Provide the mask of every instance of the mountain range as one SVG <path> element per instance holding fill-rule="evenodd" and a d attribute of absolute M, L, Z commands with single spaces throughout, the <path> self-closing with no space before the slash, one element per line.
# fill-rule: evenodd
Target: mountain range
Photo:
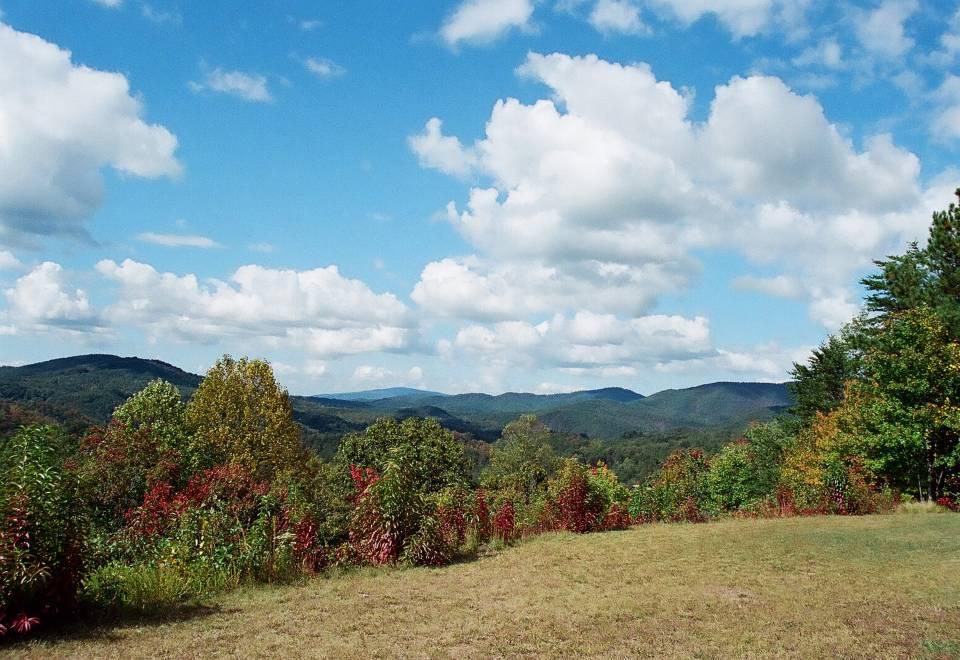
<path fill-rule="evenodd" d="M 685 389 L 667 390 L 648 396 L 623 388 L 606 388 L 561 394 L 508 393 L 497 395 L 474 393 L 451 395 L 409 388 L 394 388 L 312 396 L 290 396 L 295 418 L 304 428 L 305 439 L 325 454 L 330 454 L 343 434 L 362 429 L 378 417 L 430 416 L 438 418 L 446 427 L 489 442 L 496 439 L 504 425 L 523 414 L 534 413 L 555 432 L 609 440 L 681 430 L 739 433 L 751 422 L 772 418 L 791 404 L 786 384 L 719 382 Z M 202 377 L 157 360 L 94 354 L 63 358 L 17 367 L 0 367 L 0 416 L 14 405 L 43 417 L 78 426 L 105 422 L 118 404 L 156 377 L 171 381 L 187 397 L 200 383 Z"/>

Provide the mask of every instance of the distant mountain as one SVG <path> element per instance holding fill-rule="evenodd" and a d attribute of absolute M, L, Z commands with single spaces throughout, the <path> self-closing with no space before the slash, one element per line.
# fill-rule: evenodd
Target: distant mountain
<path fill-rule="evenodd" d="M 383 399 L 403 397 L 416 397 L 420 398 L 429 397 L 441 397 L 446 395 L 439 392 L 418 389 L 406 387 L 394 387 L 387 388 L 367 390 L 355 392 L 331 394 L 321 394 L 311 398 L 351 401 L 373 401 Z"/>
<path fill-rule="evenodd" d="M 186 397 L 199 385 L 201 377 L 161 361 L 109 355 L 93 354 L 58 359 L 17 367 L 0 367 L 0 400 L 16 402 L 39 410 L 48 416 L 65 422 L 76 416 L 99 423 L 108 419 L 117 405 L 155 379 L 162 378 L 177 386 Z"/>
<path fill-rule="evenodd" d="M 560 394 L 507 393 L 498 395 L 476 393 L 452 395 L 410 388 L 393 388 L 311 397 L 291 396 L 294 417 L 304 428 L 304 439 L 325 455 L 331 455 L 344 434 L 363 429 L 379 417 L 429 416 L 438 418 L 446 427 L 490 442 L 498 438 L 503 426 L 523 414 L 534 413 L 556 432 L 610 440 L 638 434 L 715 431 L 721 434 L 738 433 L 752 421 L 769 419 L 791 404 L 785 384 L 747 383 L 715 383 L 686 389 L 668 390 L 647 397 L 625 388 L 607 388 Z M 12 419 L 54 419 L 75 428 L 107 421 L 115 407 L 155 378 L 163 378 L 175 384 L 186 398 L 195 390 L 202 378 L 161 361 L 103 355 L 83 355 L 19 367 L 0 367 L 0 428 Z"/>

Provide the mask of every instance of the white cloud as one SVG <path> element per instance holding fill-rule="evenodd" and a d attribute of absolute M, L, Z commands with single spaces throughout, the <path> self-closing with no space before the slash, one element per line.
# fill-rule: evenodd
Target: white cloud
<path fill-rule="evenodd" d="M 317 19 L 303 19 L 298 22 L 297 25 L 301 30 L 309 32 L 317 29 L 324 26 L 324 21 Z"/>
<path fill-rule="evenodd" d="M 805 287 L 798 279 L 784 275 L 780 275 L 773 277 L 765 278 L 750 276 L 743 276 L 734 280 L 733 285 L 737 289 L 757 292 L 776 297 L 791 299 L 798 299 L 803 297 L 806 292 Z"/>
<path fill-rule="evenodd" d="M 248 245 L 248 249 L 253 252 L 264 253 L 266 254 L 274 252 L 276 248 L 274 245 L 268 242 L 256 242 Z"/>
<path fill-rule="evenodd" d="M 398 372 L 381 366 L 367 365 L 360 365 L 355 368 L 350 380 L 358 386 L 368 387 L 389 385 L 394 386 L 398 385 L 417 386 L 421 384 L 423 379 L 423 369 L 415 365 L 405 372 Z"/>
<path fill-rule="evenodd" d="M 212 341 L 225 337 L 248 336 L 275 343 L 303 348 L 319 357 L 386 350 L 406 350 L 415 340 L 412 320 L 405 305 L 391 294 L 376 294 L 360 281 L 344 278 L 335 266 L 304 271 L 270 269 L 255 265 L 244 266 L 236 270 L 228 282 L 212 280 L 202 284 L 196 276 L 159 272 L 149 265 L 127 259 L 120 264 L 104 259 L 95 266 L 100 274 L 120 285 L 118 300 L 104 310 L 104 317 L 115 323 L 142 328 L 152 337 L 165 336 Z"/>
<path fill-rule="evenodd" d="M 341 76 L 346 73 L 346 69 L 340 65 L 327 58 L 307 57 L 303 62 L 306 69 L 318 78 L 333 78 Z"/>
<path fill-rule="evenodd" d="M 181 168 L 174 156 L 178 139 L 163 126 L 143 122 L 143 101 L 131 91 L 127 79 L 121 74 L 104 72 L 71 63 L 71 53 L 32 34 L 19 32 L 0 22 L 0 87 L 3 91 L 3 101 L 0 105 L 0 243 L 29 243 L 44 235 L 88 236 L 83 223 L 100 206 L 103 196 L 102 168 L 108 167 L 132 176 L 150 178 L 179 175 Z"/>
<path fill-rule="evenodd" d="M 852 320 L 859 310 L 859 304 L 853 298 L 849 291 L 840 289 L 825 291 L 815 291 L 809 310 L 811 318 L 833 331 L 837 330 L 846 323 Z"/>
<path fill-rule="evenodd" d="M 408 144 L 413 152 L 417 155 L 421 166 L 436 169 L 446 174 L 462 178 L 467 178 L 476 164 L 476 158 L 474 154 L 464 148 L 459 139 L 442 135 L 442 121 L 437 118 L 431 118 L 426 124 L 423 133 L 408 137 Z"/>
<path fill-rule="evenodd" d="M 958 8 L 951 18 L 946 29 L 940 38 L 940 49 L 931 55 L 934 62 L 943 66 L 948 66 L 952 64 L 960 53 L 960 8 Z"/>
<path fill-rule="evenodd" d="M 195 92 L 210 91 L 230 95 L 251 102 L 271 102 L 273 98 L 268 88 L 267 78 L 263 75 L 238 71 L 227 71 L 218 67 L 206 72 L 201 81 L 190 81 L 189 88 Z"/>
<path fill-rule="evenodd" d="M 703 382 L 707 379 L 718 379 L 740 381 L 782 382 L 788 379 L 788 372 L 794 362 L 806 361 L 812 347 L 807 346 L 784 347 L 774 342 L 735 349 L 718 348 L 710 354 L 697 359 L 666 361 L 659 363 L 654 367 L 657 373 L 677 376 L 682 374 L 693 382 Z"/>
<path fill-rule="evenodd" d="M 936 138 L 946 141 L 960 139 L 960 77 L 953 74 L 948 74 L 940 86 L 933 94 L 933 98 L 937 107 L 931 127 L 931 131 Z"/>
<path fill-rule="evenodd" d="M 444 22 L 439 33 L 442 40 L 450 47 L 456 47 L 464 43 L 486 43 L 496 40 L 512 29 L 528 30 L 534 9 L 534 0 L 464 0 Z"/>
<path fill-rule="evenodd" d="M 393 375 L 391 371 L 383 367 L 368 365 L 361 365 L 356 367 L 351 378 L 354 382 L 362 385 L 381 384 Z"/>
<path fill-rule="evenodd" d="M 15 255 L 9 251 L 4 250 L 0 250 L 0 271 L 5 270 L 12 270 L 19 269 L 22 265 Z"/>
<path fill-rule="evenodd" d="M 791 60 L 794 65 L 799 67 L 812 66 L 822 67 L 828 69 L 835 70 L 843 68 L 845 65 L 843 54 L 843 46 L 835 39 L 831 38 L 822 40 L 817 44 L 806 49 L 799 55 Z"/>
<path fill-rule="evenodd" d="M 556 313 L 593 312 L 643 317 L 661 294 L 684 289 L 700 272 L 694 254 L 713 248 L 737 250 L 751 262 L 780 269 L 765 281 L 749 274 L 736 285 L 808 301 L 811 315 L 831 328 L 852 309 L 844 304 L 853 280 L 877 258 L 924 234 L 931 211 L 950 199 L 943 182 L 921 188 L 919 159 L 885 134 L 867 135 L 858 146 L 830 121 L 815 97 L 797 94 L 778 78 L 765 76 L 736 77 L 716 89 L 705 121 L 689 119 L 689 93 L 657 80 L 647 64 L 619 65 L 596 58 L 530 54 L 518 73 L 548 86 L 550 99 L 526 103 L 507 98 L 495 103 L 482 138 L 468 146 L 443 132 L 438 118 L 410 142 L 424 166 L 476 180 L 462 208 L 451 202 L 446 215 L 477 253 L 427 264 L 410 297 L 423 308 L 438 315 L 475 321 L 537 321 Z M 468 339 L 500 346 L 504 339 L 480 333 Z"/>
<path fill-rule="evenodd" d="M 99 5 L 104 7 L 113 9 L 121 7 L 123 3 L 123 0 L 91 0 L 95 3 Z"/>
<path fill-rule="evenodd" d="M 443 347 L 443 352 L 460 351 L 513 365 L 520 364 L 541 367 L 556 367 L 571 370 L 604 368 L 610 375 L 623 375 L 625 369 L 633 372 L 638 365 L 650 366 L 663 359 L 692 359 L 711 352 L 709 325 L 704 317 L 689 319 L 679 316 L 654 315 L 625 319 L 613 315 L 580 311 L 571 316 L 557 315 L 537 325 L 521 321 L 508 321 L 485 325 L 474 324 L 462 327 L 449 347 Z"/>
<path fill-rule="evenodd" d="M 178 234 L 168 234 L 149 232 L 144 232 L 137 235 L 137 239 L 143 242 L 169 247 L 190 247 L 206 249 L 213 248 L 222 247 L 219 243 L 208 237 L 198 235 Z"/>
<path fill-rule="evenodd" d="M 859 12 L 855 20 L 857 36 L 861 44 L 867 51 L 880 56 L 892 58 L 900 57 L 913 48 L 914 40 L 906 35 L 904 24 L 919 8 L 919 0 L 885 0 L 873 11 Z"/>
<path fill-rule="evenodd" d="M 641 21 L 640 8 L 630 0 L 597 0 L 588 18 L 590 24 L 597 30 L 604 33 L 641 34 L 648 32 L 649 28 Z"/>
<path fill-rule="evenodd" d="M 795 31 L 802 25 L 809 0 L 648 0 L 648 6 L 663 17 L 675 19 L 686 25 L 692 24 L 710 13 L 736 37 L 748 37 L 767 31 L 774 26 L 782 27 L 790 31 Z"/>
<path fill-rule="evenodd" d="M 166 24 L 172 24 L 177 25 L 181 24 L 183 19 L 181 14 L 177 12 L 160 10 L 148 3 L 141 4 L 141 15 L 148 20 L 159 25 Z"/>
<path fill-rule="evenodd" d="M 63 269 L 58 263 L 44 262 L 17 280 L 14 286 L 3 293 L 8 303 L 7 318 L 16 328 L 31 331 L 56 330 L 76 330 L 89 329 L 98 325 L 97 316 L 89 301 L 85 292 L 81 289 L 69 290 L 66 283 Z"/>

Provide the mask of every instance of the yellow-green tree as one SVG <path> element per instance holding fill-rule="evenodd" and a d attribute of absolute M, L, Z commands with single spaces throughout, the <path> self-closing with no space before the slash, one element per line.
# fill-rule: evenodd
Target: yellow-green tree
<path fill-rule="evenodd" d="M 226 354 L 208 372 L 187 407 L 187 420 L 195 433 L 207 439 L 222 461 L 240 464 L 249 469 L 258 479 L 271 479 L 279 472 L 293 467 L 302 452 L 298 427 L 292 417 L 288 393 L 277 384 L 270 364 L 264 360 L 234 359 Z"/>

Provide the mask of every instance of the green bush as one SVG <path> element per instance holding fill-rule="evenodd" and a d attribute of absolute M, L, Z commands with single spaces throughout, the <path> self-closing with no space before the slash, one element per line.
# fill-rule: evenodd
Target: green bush
<path fill-rule="evenodd" d="M 66 444 L 59 430 L 49 426 L 22 427 L 6 444 L 0 457 L 0 603 L 0 630 L 6 630 L 9 617 L 46 618 L 73 606 L 83 566 L 83 540 L 86 526 L 84 512 L 78 508 L 75 483 L 70 473 L 64 470 L 62 457 L 58 450 Z"/>
<path fill-rule="evenodd" d="M 636 519 L 647 522 L 662 521 L 681 521 L 698 522 L 705 519 L 709 502 L 707 483 L 709 463 L 701 449 L 679 450 L 670 455 L 662 467 L 646 485 L 636 489 L 630 503 L 629 513 Z"/>
<path fill-rule="evenodd" d="M 154 611 L 190 602 L 196 602 L 236 585 L 237 581 L 224 571 L 200 562 L 181 564 L 171 561 L 128 565 L 121 562 L 111 562 L 92 571 L 83 581 L 82 596 L 84 602 L 99 608 L 110 610 Z"/>
<path fill-rule="evenodd" d="M 462 444 L 435 419 L 410 418 L 400 421 L 390 418 L 380 418 L 361 433 L 350 434 L 341 441 L 335 460 L 343 475 L 348 475 L 351 467 L 372 468 L 379 474 L 385 474 L 388 461 L 396 459 L 396 451 L 402 452 L 405 472 L 413 487 L 424 493 L 438 492 L 448 487 L 468 484 L 469 471 Z"/>

